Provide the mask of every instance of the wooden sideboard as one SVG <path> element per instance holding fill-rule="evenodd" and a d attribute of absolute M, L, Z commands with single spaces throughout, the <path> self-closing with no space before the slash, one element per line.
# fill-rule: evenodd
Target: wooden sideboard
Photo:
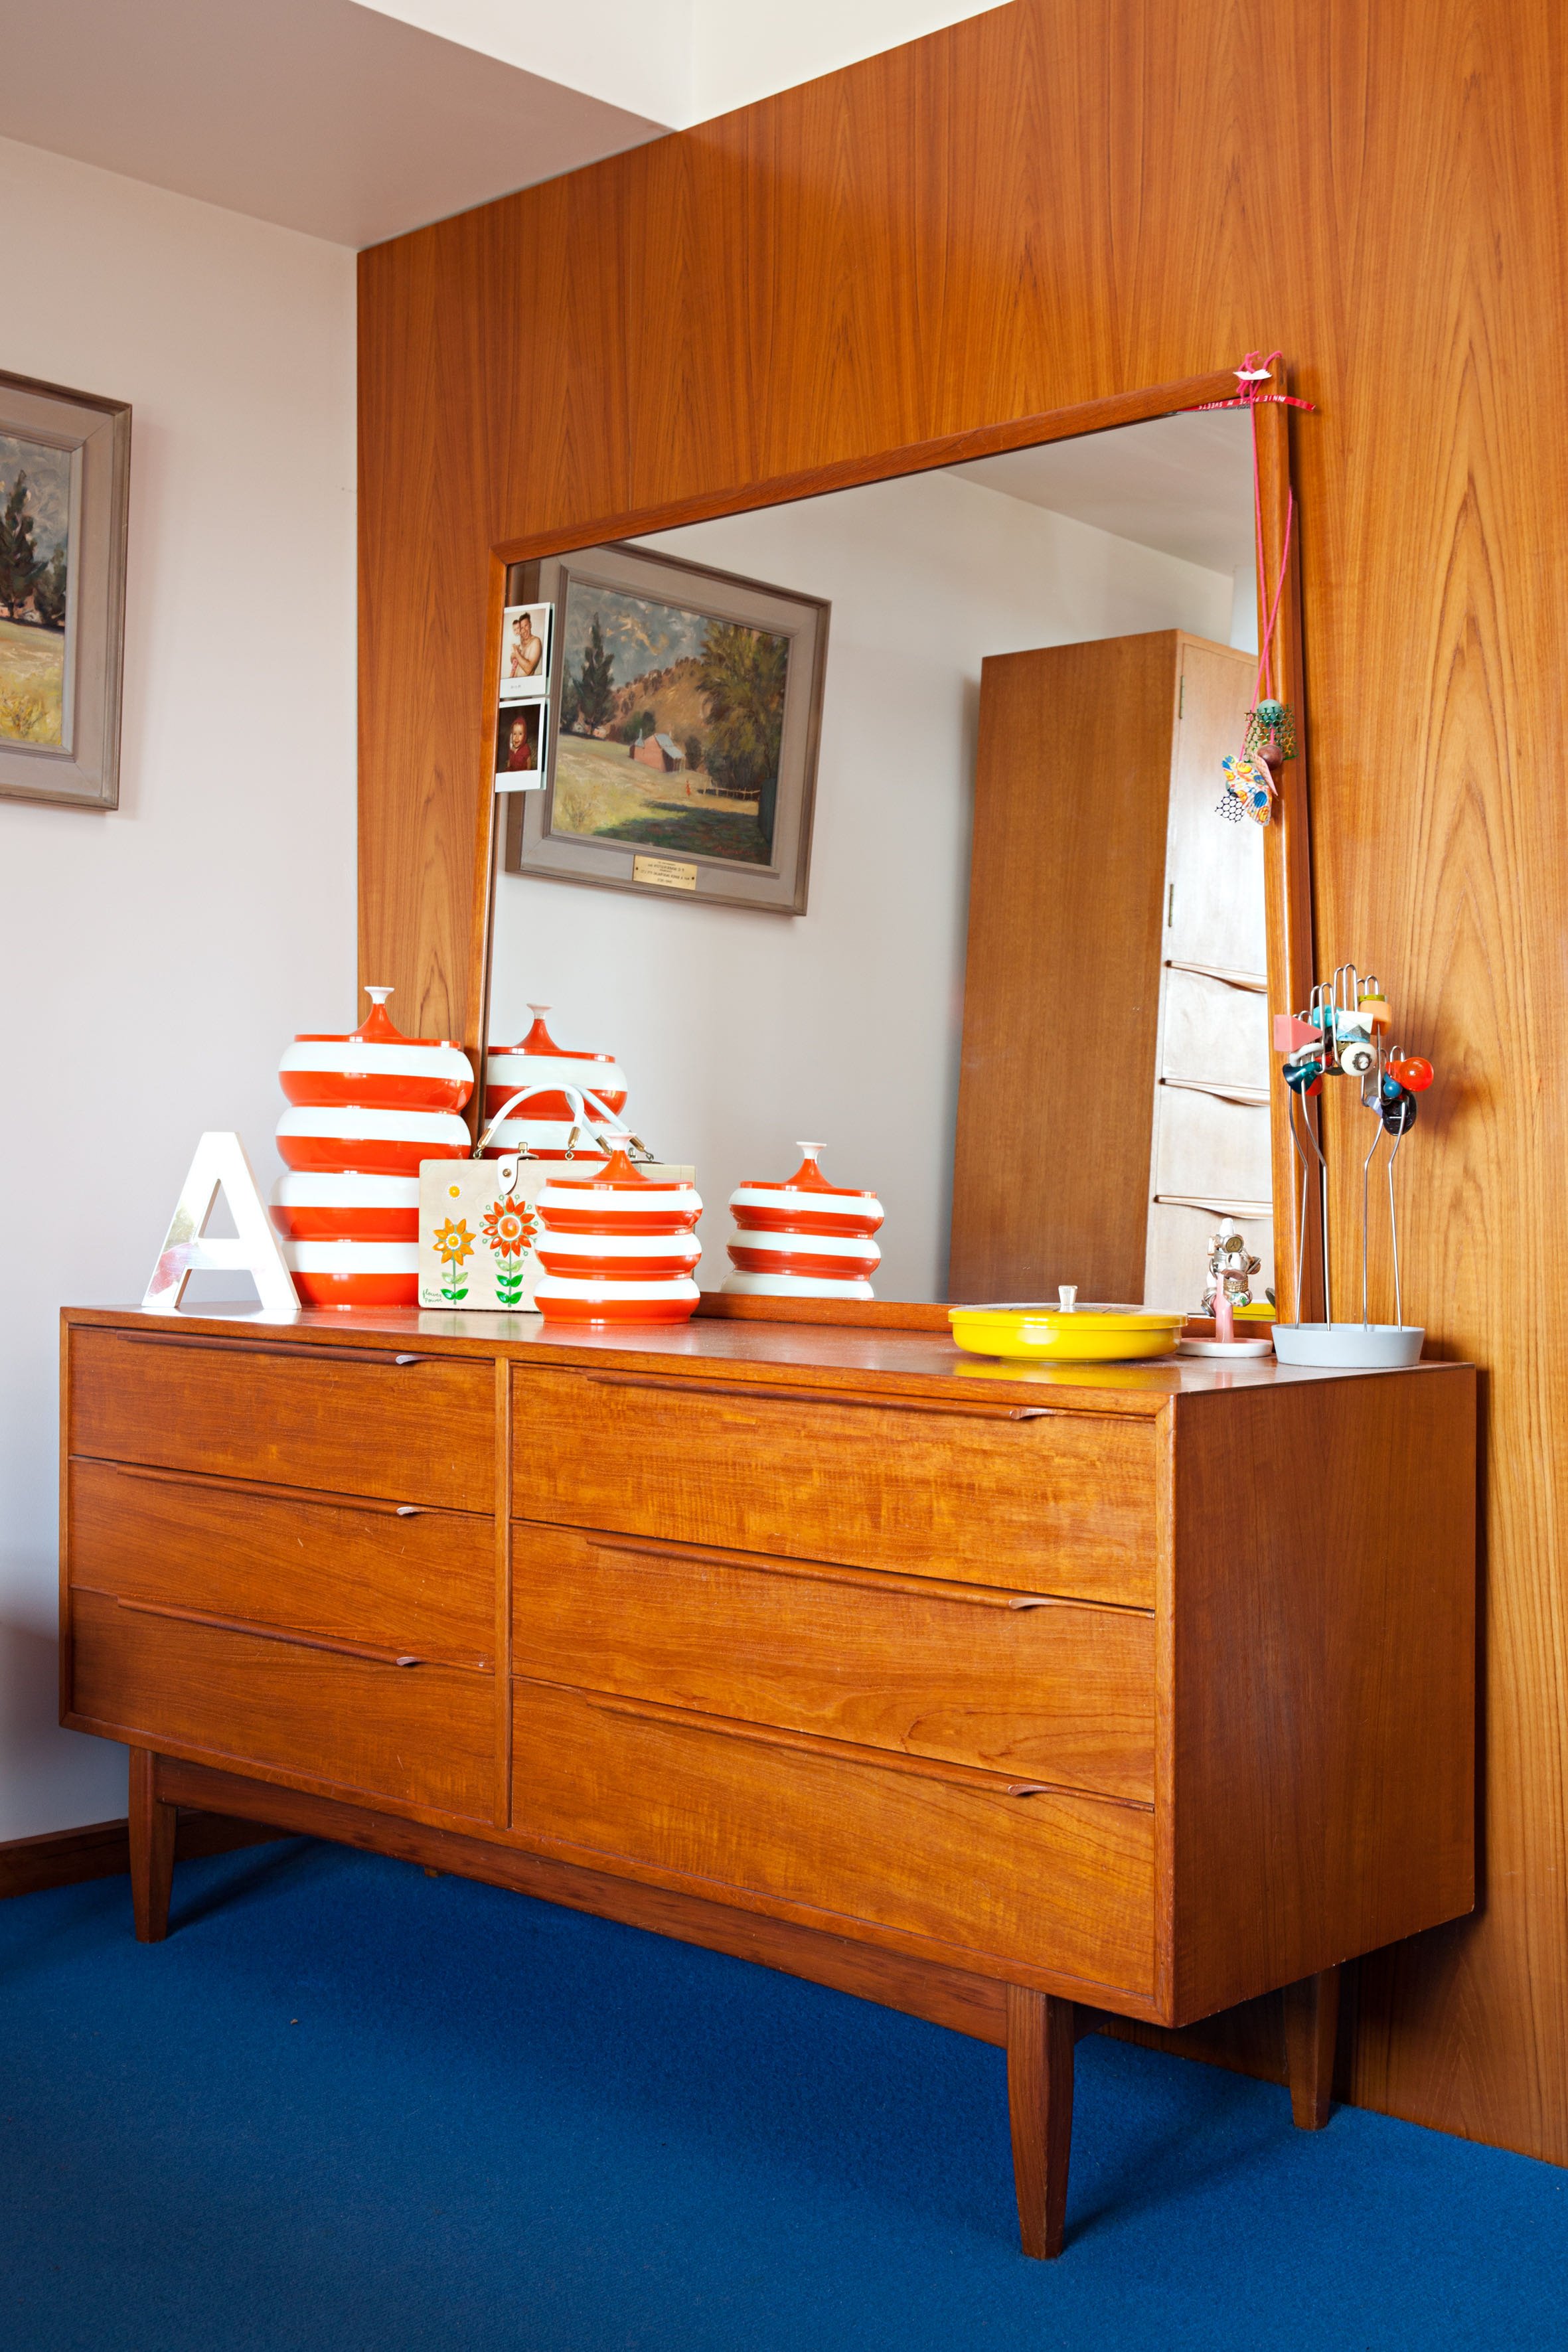
<path fill-rule="evenodd" d="M 1474 1372 L 1460 1365 L 1347 1376 L 1194 1364 L 1043 1373 L 963 1358 L 937 1332 L 722 1322 L 570 1339 L 527 1318 L 321 1312 L 288 1323 L 68 1309 L 63 1334 L 62 1721 L 131 1745 L 134 1918 L 144 1940 L 166 1932 L 176 1805 L 244 1815 L 511 1886 L 818 1979 L 1005 2046 L 1022 2242 L 1035 2255 L 1062 2243 L 1076 2031 L 1096 2012 L 1176 2026 L 1285 1986 L 1296 2119 L 1327 2118 L 1340 1964 L 1473 1906 Z"/>

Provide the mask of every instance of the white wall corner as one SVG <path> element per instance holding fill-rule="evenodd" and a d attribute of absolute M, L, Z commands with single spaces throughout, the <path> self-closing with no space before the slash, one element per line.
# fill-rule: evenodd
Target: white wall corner
<path fill-rule="evenodd" d="M 705 121 L 915 40 L 987 10 L 952 0 L 791 0 L 789 5 L 759 5 L 757 0 L 694 0 L 694 111 L 688 121 Z"/>
<path fill-rule="evenodd" d="M 355 0 L 355 4 L 657 122 L 677 129 L 695 120 L 694 0 L 574 0 L 569 9 L 519 5 L 519 0 Z"/>

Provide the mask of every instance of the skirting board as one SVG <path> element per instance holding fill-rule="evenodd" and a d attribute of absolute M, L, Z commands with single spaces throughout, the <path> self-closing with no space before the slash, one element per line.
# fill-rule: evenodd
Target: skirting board
<path fill-rule="evenodd" d="M 0 1843 L 0 1899 L 130 1872 L 128 1822 L 123 1818 L 105 1822 Z M 176 1859 L 192 1859 L 274 1840 L 289 1833 L 266 1824 L 199 1811 L 182 1811 L 176 1832 Z"/>

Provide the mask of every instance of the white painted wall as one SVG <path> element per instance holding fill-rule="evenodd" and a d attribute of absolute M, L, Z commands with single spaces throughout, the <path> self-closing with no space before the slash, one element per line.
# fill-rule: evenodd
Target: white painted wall
<path fill-rule="evenodd" d="M 356 0 L 358 5 L 668 126 L 681 128 L 697 119 L 694 110 L 694 0 L 574 0 L 569 7 L 540 6 L 535 0 Z M 744 14 L 751 14 L 754 0 L 730 0 Z"/>
<path fill-rule="evenodd" d="M 768 5 L 768 0 L 693 0 L 693 121 L 708 120 L 987 11 L 972 5 L 952 5 L 952 0 L 788 0 L 788 5 Z"/>
<path fill-rule="evenodd" d="M 558 1043 L 616 1052 L 630 1085 L 627 1120 L 665 1158 L 695 1162 L 704 1200 L 702 1285 L 714 1288 L 728 1271 L 726 1197 L 742 1177 L 782 1177 L 795 1166 L 794 1138 L 826 1138 L 830 1177 L 879 1191 L 887 1211 L 879 1291 L 890 1298 L 944 1295 L 961 1013 L 973 748 L 984 655 L 1178 625 L 1224 642 L 1231 628 L 1232 579 L 967 481 L 934 473 L 689 527 L 642 542 L 832 602 L 808 913 L 798 919 L 650 899 L 507 874 L 499 877 L 491 1035 L 511 1043 L 527 1030 L 529 1000 L 550 1002 Z"/>
<path fill-rule="evenodd" d="M 515 0 L 359 0 L 360 5 L 677 129 L 730 111 L 986 11 L 952 0 L 577 0 L 570 9 L 544 9 Z"/>
<path fill-rule="evenodd" d="M 6 1237 L 0 1378 L 0 1839 L 110 1817 L 125 1811 L 123 1751 L 55 1725 L 57 1324 L 60 1304 L 139 1298 L 198 1131 L 237 1127 L 269 1183 L 278 1052 L 295 1028 L 344 1025 L 354 990 L 354 561 L 353 257 L 350 251 L 11 142 L 0 142 L 0 206 L 11 251 L 27 253 L 26 297 L 8 305 L 4 362 L 11 371 L 132 401 L 134 408 L 121 808 L 107 816 L 0 800 L 0 962 L 8 1017 L 0 1043 L 5 1148 L 0 1154 L 0 1230 Z"/>

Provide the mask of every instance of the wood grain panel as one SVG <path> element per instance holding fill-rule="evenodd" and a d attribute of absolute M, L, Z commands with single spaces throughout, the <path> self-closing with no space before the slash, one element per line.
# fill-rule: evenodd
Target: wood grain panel
<path fill-rule="evenodd" d="M 456 1034 L 471 965 L 489 549 L 525 536 L 1235 363 L 1246 348 L 1285 343 L 1317 415 L 1258 419 L 1262 450 L 1295 445 L 1303 660 L 1319 950 L 1379 970 L 1409 1038 L 1442 1072 L 1402 1166 L 1408 1302 L 1441 1350 L 1487 1366 L 1485 1902 L 1477 1918 L 1363 1967 L 1355 2096 L 1417 2119 L 1568 2160 L 1568 1241 L 1556 1202 L 1568 1139 L 1559 910 L 1568 897 L 1568 806 L 1551 782 L 1551 751 L 1568 719 L 1568 467 L 1542 397 L 1568 341 L 1568 236 L 1557 162 L 1562 13 L 1553 0 L 1389 0 L 1371 9 L 1192 7 L 1180 0 L 1018 0 L 921 42 L 362 257 L 362 958 L 434 1034 Z M 1293 1000 L 1312 957 L 1298 941 L 1286 987 Z M 1294 816 L 1277 844 L 1304 857 L 1307 827 Z"/>
<path fill-rule="evenodd" d="M 519 1442 L 514 1450 L 513 1511 L 521 1517 L 734 1549 L 1147 1607 L 1153 1601 L 1154 1441 L 1147 1424 L 1002 1406 L 934 1410 L 871 1396 L 784 1395 L 761 1385 L 517 1368 L 512 1376 Z"/>
<path fill-rule="evenodd" d="M 121 1605 L 113 1596 L 79 1587 L 73 1592 L 74 1676 L 70 1726 L 226 1766 L 248 1764 L 300 1776 L 331 1792 L 386 1798 L 476 1820 L 489 1819 L 493 1797 L 492 1676 L 438 1665 L 404 1667 Z"/>
<path fill-rule="evenodd" d="M 1458 1367 L 1384 1375 L 1363 1384 L 1348 1423 L 1327 1386 L 1296 1397 L 1288 1424 L 1271 1394 L 1230 1397 L 1222 1425 L 1204 1400 L 1176 1410 L 1173 1593 L 1175 2011 L 1183 2022 L 1467 1913 L 1473 1902 L 1475 1560 L 1468 1508 L 1473 1492 L 1474 1374 Z"/>
<path fill-rule="evenodd" d="M 1148 1614 L 1056 1601 L 1022 1609 L 1007 1591 L 831 1570 L 804 1572 L 787 1563 L 516 1523 L 514 1554 L 514 1671 L 537 1680 L 571 1684 L 1150 1802 L 1153 1801 L 1153 1623 Z"/>
<path fill-rule="evenodd" d="M 494 1664 L 495 1569 L 493 1525 L 479 1516 L 409 1509 L 217 1483 L 174 1472 L 78 1460 L 70 1464 L 68 1571 L 73 1580 L 137 1600 L 182 1605 L 197 1612 L 413 1653 L 432 1661 L 480 1668 Z"/>
<path fill-rule="evenodd" d="M 1142 1299 L 1172 742 L 1176 716 L 1178 632 L 1172 630 L 987 657 L 982 667 L 948 1297 L 956 1300 L 1054 1298 L 1060 1283 L 1077 1284 L 1082 1299 Z M 1108 952 L 1085 961 L 1084 941 L 1102 942 Z"/>
<path fill-rule="evenodd" d="M 490 1365 L 388 1349 L 299 1349 L 81 1328 L 73 1337 L 69 1453 L 205 1474 L 488 1513 L 494 1507 L 494 1386 Z"/>
<path fill-rule="evenodd" d="M 514 1682 L 514 1816 L 531 1842 L 587 1867 L 615 1859 L 662 1884 L 853 1934 L 856 1922 L 875 1924 L 897 1948 L 950 1958 L 971 1954 L 983 1973 L 1080 1979 L 1149 1999 L 1153 1990 L 1153 1832 L 1149 1811 L 1074 1795 L 1010 1793 L 1001 1776 L 913 1766 L 687 1713 L 520 1680 Z"/>

